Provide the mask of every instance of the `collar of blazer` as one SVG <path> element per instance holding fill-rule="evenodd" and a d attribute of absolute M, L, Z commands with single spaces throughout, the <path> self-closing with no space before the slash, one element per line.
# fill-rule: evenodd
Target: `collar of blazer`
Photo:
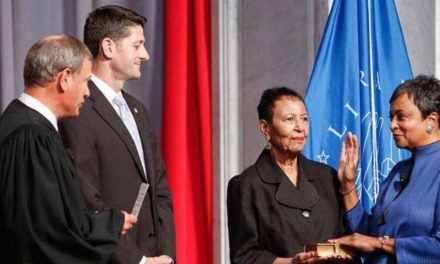
<path fill-rule="evenodd" d="M 100 115 L 119 136 L 124 143 L 128 149 L 132 157 L 135 161 L 138 171 L 142 175 L 143 179 L 146 179 L 138 153 L 134 142 L 129 132 L 120 118 L 116 112 L 108 101 L 102 93 L 96 86 L 92 81 L 89 81 L 90 97 L 88 98 L 92 104 L 93 109 Z M 138 125 L 139 125 L 136 115 L 134 117 Z M 130 100 L 126 100 L 128 105 L 130 106 Z M 146 155 L 148 153 L 143 153 Z"/>
<path fill-rule="evenodd" d="M 311 208 L 317 204 L 320 198 L 317 191 L 311 182 L 315 180 L 315 174 L 308 161 L 304 156 L 299 155 L 298 160 L 300 180 L 298 188 L 294 187 L 288 178 L 274 160 L 269 150 L 264 150 L 258 159 L 255 165 L 259 175 L 262 181 L 268 184 L 279 184 L 275 194 L 275 199 L 282 204 L 291 207 L 307 210 L 311 210 Z"/>
<path fill-rule="evenodd" d="M 265 149 L 260 155 L 256 163 L 257 170 L 260 172 L 260 176 L 263 181 L 267 183 L 279 183 L 286 177 L 287 177 L 281 169 L 276 163 L 273 158 L 270 151 Z M 306 177 L 308 181 L 314 181 L 316 177 L 316 172 L 313 172 L 313 167 L 312 169 L 311 164 L 307 158 L 306 159 L 301 153 L 298 157 L 299 173 L 302 177 Z"/>

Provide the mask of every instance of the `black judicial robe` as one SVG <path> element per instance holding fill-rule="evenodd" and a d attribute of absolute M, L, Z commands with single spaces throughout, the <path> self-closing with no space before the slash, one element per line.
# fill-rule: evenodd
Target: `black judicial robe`
<path fill-rule="evenodd" d="M 119 233 L 123 223 L 123 215 L 110 210 L 92 213 L 86 210 L 85 204 L 80 192 L 70 154 L 65 149 L 56 131 L 48 120 L 38 112 L 26 106 L 18 100 L 14 100 L 8 107 L 0 118 L 0 263 L 112 263 L 116 249 Z"/>

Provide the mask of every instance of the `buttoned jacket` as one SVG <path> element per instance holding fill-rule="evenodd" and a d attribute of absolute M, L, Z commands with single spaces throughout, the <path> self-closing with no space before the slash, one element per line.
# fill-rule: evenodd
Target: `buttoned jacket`
<path fill-rule="evenodd" d="M 322 242 L 340 236 L 343 231 L 343 214 L 337 181 L 337 174 L 334 169 L 324 164 L 309 160 L 302 155 L 298 155 L 299 175 L 299 182 L 296 188 L 273 159 L 269 150 L 264 150 L 256 162 L 241 174 L 231 179 L 228 185 L 227 199 L 230 246 L 230 257 L 232 263 L 272 263 L 276 257 L 292 257 L 303 250 L 304 244 Z"/>
<path fill-rule="evenodd" d="M 104 207 L 108 207 L 129 212 L 133 209 L 141 183 L 146 181 L 150 185 L 145 199 L 140 211 L 137 224 L 129 231 L 128 236 L 122 236 L 118 255 L 121 263 L 129 263 L 138 264 L 142 256 L 156 256 L 165 254 L 175 258 L 175 234 L 171 195 L 168 186 L 166 172 L 159 148 L 151 127 L 148 114 L 142 103 L 123 91 L 124 97 L 134 117 L 141 138 L 147 174 L 145 176 L 135 144 L 121 119 L 110 103 L 92 81 L 89 82 L 90 96 L 80 111 L 80 117 L 71 120 L 63 121 L 60 125 L 63 139 L 67 147 L 73 151 L 75 159 L 75 165 L 80 179 L 83 195 L 89 208 L 95 210 L 100 210 Z"/>

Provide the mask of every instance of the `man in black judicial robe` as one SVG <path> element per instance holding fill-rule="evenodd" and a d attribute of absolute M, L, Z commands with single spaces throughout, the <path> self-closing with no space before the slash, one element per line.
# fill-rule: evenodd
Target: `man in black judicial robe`
<path fill-rule="evenodd" d="M 114 261 L 114 256 L 120 233 L 125 234 L 137 220 L 135 216 L 110 210 L 91 212 L 87 210 L 80 191 L 71 157 L 64 147 L 58 134 L 56 121 L 61 118 L 77 116 L 84 99 L 89 94 L 87 83 L 91 73 L 91 54 L 82 42 L 69 36 L 61 35 L 46 38 L 34 44 L 27 54 L 24 70 L 25 87 L 24 93 L 10 104 L 0 118 L 0 263 L 110 263 Z"/>

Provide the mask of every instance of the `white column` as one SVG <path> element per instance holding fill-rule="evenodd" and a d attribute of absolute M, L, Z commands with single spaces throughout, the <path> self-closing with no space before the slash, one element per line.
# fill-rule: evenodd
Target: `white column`
<path fill-rule="evenodd" d="M 240 107 L 241 95 L 239 84 L 239 76 L 240 72 L 239 65 L 239 21 L 240 0 L 219 0 L 213 2 L 211 7 L 212 15 L 212 40 L 213 44 L 212 53 L 213 63 L 212 67 L 213 107 L 213 147 L 214 207 L 214 263 L 219 264 L 229 263 L 229 250 L 227 221 L 226 198 L 227 184 L 230 178 L 239 173 L 241 158 L 241 111 Z"/>
<path fill-rule="evenodd" d="M 2 89 L 0 92 L 0 103 L 1 107 L 0 112 L 2 112 L 7 106 L 22 90 L 22 82 L 14 82 L 21 79 L 18 79 L 19 74 L 15 73 L 17 78 L 14 78 L 15 61 L 14 54 L 14 41 L 12 24 L 13 26 L 13 5 L 12 0 L 0 0 L 0 28 L 2 37 L 0 39 L 0 51 L 2 59 L 0 61 L 1 65 L 0 66 L 1 71 L 0 74 L 0 86 Z"/>

